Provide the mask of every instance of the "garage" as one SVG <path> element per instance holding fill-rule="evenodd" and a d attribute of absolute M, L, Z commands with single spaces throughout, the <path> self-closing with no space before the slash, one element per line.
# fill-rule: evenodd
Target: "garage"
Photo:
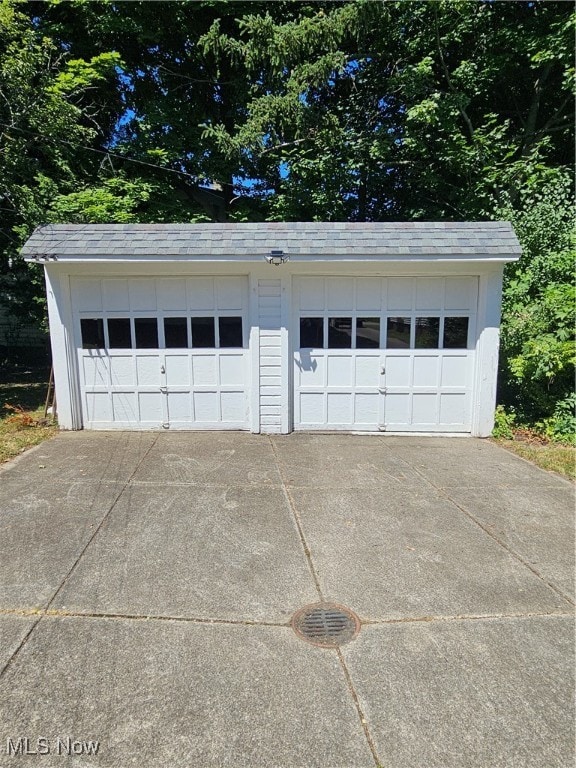
<path fill-rule="evenodd" d="M 37 229 L 22 249 L 26 260 L 44 265 L 59 422 L 62 429 L 247 430 L 256 433 L 286 433 L 297 430 L 489 435 L 495 406 L 501 286 L 504 264 L 520 257 L 520 245 L 507 222 L 297 223 L 48 225 Z"/>

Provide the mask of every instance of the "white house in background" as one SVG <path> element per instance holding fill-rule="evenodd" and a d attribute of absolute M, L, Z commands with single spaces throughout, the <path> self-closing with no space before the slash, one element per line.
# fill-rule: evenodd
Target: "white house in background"
<path fill-rule="evenodd" d="M 62 429 L 248 430 L 257 433 L 287 433 L 293 430 L 459 433 L 486 436 L 492 431 L 496 386 L 502 274 L 504 263 L 519 259 L 520 247 L 511 226 L 507 222 L 425 223 L 303 223 L 54 225 L 37 228 L 22 250 L 27 260 L 44 263 L 59 419 Z"/>

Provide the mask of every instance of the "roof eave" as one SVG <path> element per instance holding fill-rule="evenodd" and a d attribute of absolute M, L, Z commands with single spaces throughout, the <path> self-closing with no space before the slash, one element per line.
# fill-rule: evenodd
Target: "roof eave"
<path fill-rule="evenodd" d="M 377 262 L 396 262 L 400 263 L 413 262 L 480 262 L 505 263 L 517 261 L 522 254 L 515 252 L 503 252 L 489 253 L 485 252 L 433 253 L 403 253 L 353 254 L 341 252 L 307 254 L 286 252 L 285 254 L 291 263 L 330 262 L 370 263 Z M 79 253 L 75 254 L 42 253 L 25 255 L 24 260 L 29 263 L 75 263 L 149 263 L 153 262 L 164 263 L 168 262 L 215 263 L 231 262 L 260 263 L 265 261 L 267 253 L 249 253 L 245 254 L 233 253 L 205 254 L 138 254 L 133 253 L 124 255 L 112 254 Z"/>

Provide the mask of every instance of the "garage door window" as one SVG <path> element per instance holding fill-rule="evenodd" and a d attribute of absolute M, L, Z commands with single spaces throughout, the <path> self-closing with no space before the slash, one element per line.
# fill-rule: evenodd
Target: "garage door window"
<path fill-rule="evenodd" d="M 214 317 L 193 317 L 191 321 L 192 327 L 192 347 L 197 348 L 215 348 L 216 344 L 215 339 L 215 324 Z"/>
<path fill-rule="evenodd" d="M 219 317 L 219 348 L 243 347 L 243 337 L 242 318 L 237 316 L 230 317 Z"/>
<path fill-rule="evenodd" d="M 376 317 L 363 318 L 359 317 L 356 320 L 356 348 L 379 348 L 380 344 L 380 318 Z"/>
<path fill-rule="evenodd" d="M 134 322 L 135 324 L 135 332 L 136 348 L 141 349 L 154 349 L 158 348 L 158 326 L 156 318 L 136 318 Z"/>
<path fill-rule="evenodd" d="M 157 349 L 161 347 L 169 348 L 243 348 L 243 321 L 241 316 L 221 316 L 191 317 L 180 316 L 159 318 L 152 317 L 120 318 L 81 318 L 80 323 L 82 349 Z M 163 325 L 165 343 L 161 344 L 159 329 L 159 322 Z M 108 336 L 106 345 L 105 326 Z"/>
<path fill-rule="evenodd" d="M 380 317 L 327 317 L 327 346 L 324 342 L 326 319 L 321 317 L 300 317 L 300 348 L 308 348 L 351 349 L 355 342 L 355 348 L 380 348 Z"/>
<path fill-rule="evenodd" d="M 352 347 L 352 317 L 328 318 L 328 348 L 335 348 L 339 349 Z"/>
<path fill-rule="evenodd" d="M 386 349 L 468 349 L 469 316 L 445 317 L 432 316 L 434 317 L 387 317 L 387 334 Z M 414 326 L 414 334 L 411 338 L 412 326 Z M 440 347 L 440 337 L 442 341 L 442 347 Z"/>
<path fill-rule="evenodd" d="M 445 317 L 444 321 L 443 344 L 443 349 L 463 349 L 467 348 L 468 338 L 468 331 L 469 321 L 468 317 Z"/>
<path fill-rule="evenodd" d="M 324 320 L 320 317 L 302 317 L 300 320 L 300 348 L 324 348 L 323 332 Z"/>
<path fill-rule="evenodd" d="M 105 346 L 103 321 L 101 318 L 93 319 L 83 318 L 85 319 L 81 319 L 81 329 L 82 345 L 83 349 L 103 349 Z"/>
<path fill-rule="evenodd" d="M 415 349 L 437 349 L 439 346 L 439 339 L 440 317 L 417 317 L 415 320 Z"/>
<path fill-rule="evenodd" d="M 188 348 L 188 322 L 186 317 L 164 317 L 164 330 L 165 344 L 166 348 Z"/>
<path fill-rule="evenodd" d="M 130 318 L 108 318 L 107 323 L 109 344 L 109 348 L 114 349 L 120 348 L 121 349 L 132 348 L 132 342 L 130 322 Z"/>
<path fill-rule="evenodd" d="M 411 317 L 389 317 L 387 321 L 387 348 L 394 349 L 409 349 L 411 341 Z"/>

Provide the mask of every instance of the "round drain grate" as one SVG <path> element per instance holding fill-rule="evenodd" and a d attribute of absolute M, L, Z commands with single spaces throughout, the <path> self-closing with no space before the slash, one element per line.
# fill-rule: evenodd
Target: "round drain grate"
<path fill-rule="evenodd" d="M 294 614 L 291 623 L 292 627 L 298 636 L 307 641 L 319 646 L 333 648 L 349 642 L 356 637 L 360 629 L 360 620 L 352 611 L 340 605 L 332 603 L 318 603 L 303 607 Z"/>

